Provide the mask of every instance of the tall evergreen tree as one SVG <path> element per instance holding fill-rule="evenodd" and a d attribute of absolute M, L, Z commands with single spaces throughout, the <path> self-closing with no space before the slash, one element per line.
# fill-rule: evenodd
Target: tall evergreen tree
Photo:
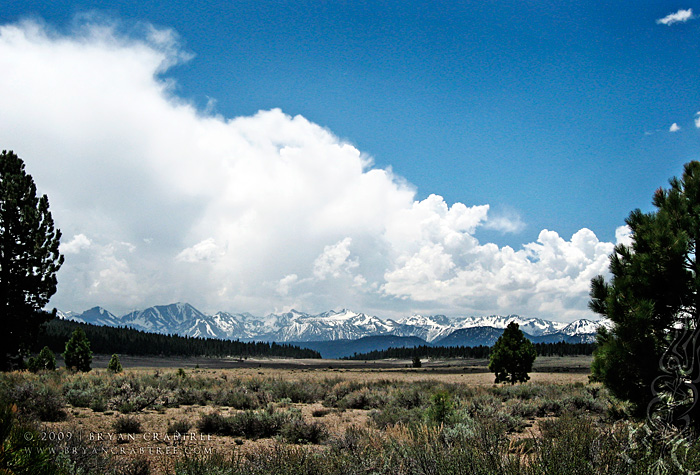
<path fill-rule="evenodd" d="M 66 343 L 64 357 L 66 368 L 78 371 L 88 372 L 91 370 L 92 352 L 90 349 L 90 343 L 81 327 L 76 328 L 71 337 Z"/>
<path fill-rule="evenodd" d="M 55 230 L 47 196 L 37 197 L 36 186 L 31 176 L 26 173 L 23 161 L 11 151 L 0 153 L 0 317 L 2 321 L 2 336 L 0 340 L 0 370 L 6 370 L 16 365 L 35 343 L 40 325 L 53 317 L 42 310 L 56 290 L 56 274 L 63 262 L 63 256 L 59 254 L 60 230 Z"/>
<path fill-rule="evenodd" d="M 682 177 L 670 179 L 670 189 L 659 188 L 652 199 L 656 210 L 645 214 L 638 210 L 632 211 L 626 221 L 631 231 L 632 245 L 618 245 L 610 258 L 611 280 L 608 284 L 602 276 L 592 279 L 590 308 L 613 322 L 612 330 L 600 329 L 592 369 L 593 378 L 601 381 L 618 397 L 632 402 L 639 416 L 645 415 L 655 401 L 659 403 L 658 392 L 667 390 L 675 398 L 684 399 L 675 405 L 675 418 L 682 412 L 686 416 L 691 415 L 698 422 L 696 405 L 697 389 L 688 385 L 689 381 L 698 381 L 700 372 L 695 334 L 700 327 L 700 280 L 698 275 L 697 246 L 700 235 L 700 162 L 694 161 L 685 165 Z"/>
<path fill-rule="evenodd" d="M 537 355 L 534 345 L 525 336 L 516 322 L 511 322 L 493 346 L 490 357 L 489 370 L 495 373 L 495 383 L 507 382 L 513 384 L 517 382 L 527 382 L 530 378 L 528 374 L 532 369 L 532 366 Z"/>

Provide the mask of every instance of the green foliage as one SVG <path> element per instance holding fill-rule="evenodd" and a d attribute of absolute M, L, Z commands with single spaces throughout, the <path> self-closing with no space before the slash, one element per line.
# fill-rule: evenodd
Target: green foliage
<path fill-rule="evenodd" d="M 592 280 L 590 308 L 614 323 L 612 330 L 600 329 L 598 336 L 598 345 L 592 366 L 592 378 L 604 383 L 617 397 L 631 402 L 638 416 L 643 416 L 653 397 L 651 384 L 660 374 L 659 365 L 663 355 L 669 348 L 676 328 L 691 331 L 697 323 L 700 309 L 700 281 L 698 277 L 697 247 L 700 234 L 700 162 L 693 161 L 685 165 L 682 177 L 670 179 L 670 190 L 658 189 L 652 199 L 657 211 L 643 213 L 639 210 L 632 211 L 626 221 L 631 231 L 632 245 L 619 244 L 610 258 L 611 281 L 607 283 L 601 275 Z M 688 361 L 683 349 L 678 352 L 682 359 L 673 365 L 678 368 L 697 366 L 695 361 Z M 682 375 L 683 379 L 694 380 L 697 375 Z M 680 388 L 675 394 L 684 394 L 686 389 Z M 690 415 L 698 421 L 698 415 Z"/>
<path fill-rule="evenodd" d="M 273 400 L 289 399 L 293 403 L 311 403 L 324 398 L 325 394 L 325 390 L 320 384 L 309 381 L 292 381 L 278 378 L 268 379 L 263 385 L 263 389 L 270 393 Z"/>
<path fill-rule="evenodd" d="M 453 414 L 453 405 L 451 397 L 449 393 L 445 391 L 441 391 L 434 394 L 431 398 L 430 406 L 426 414 L 429 422 L 433 424 L 443 424 L 449 421 Z"/>
<path fill-rule="evenodd" d="M 528 373 L 532 370 L 532 366 L 537 354 L 533 345 L 524 335 L 516 322 L 509 323 L 504 332 L 499 338 L 492 349 L 489 366 L 489 370 L 496 374 L 495 383 L 507 382 L 513 384 L 517 382 L 525 382 L 530 379 Z"/>
<path fill-rule="evenodd" d="M 113 424 L 113 427 L 116 433 L 121 434 L 127 434 L 142 433 L 141 425 L 138 419 L 134 417 L 130 416 L 121 416 L 116 418 Z"/>
<path fill-rule="evenodd" d="M 308 423 L 303 420 L 300 413 L 296 410 L 290 410 L 283 412 L 274 411 L 270 405 L 266 410 L 256 411 L 245 410 L 228 417 L 223 416 L 217 412 L 203 414 L 197 423 L 198 431 L 204 434 L 214 434 L 222 436 L 239 436 L 253 439 L 273 437 L 278 435 L 292 443 L 317 443 L 327 436 L 327 431 L 321 423 Z"/>
<path fill-rule="evenodd" d="M 16 405 L 20 414 L 30 419 L 48 422 L 60 421 L 66 419 L 66 412 L 64 411 L 65 401 L 59 391 L 51 385 L 39 380 L 37 381 L 26 380 L 20 382 L 9 389 L 3 399 L 4 402 Z"/>
<path fill-rule="evenodd" d="M 463 384 L 386 380 L 370 381 L 301 379 L 298 386 L 280 385 L 281 378 L 241 380 L 205 372 L 191 372 L 186 379 L 178 377 L 177 372 L 75 373 L 61 371 L 40 373 L 16 372 L 0 374 L 0 401 L 15 405 L 22 424 L 41 417 L 37 411 L 53 405 L 51 412 L 64 407 L 59 391 L 86 405 L 91 397 L 109 401 L 110 406 L 147 403 L 157 394 L 159 404 L 184 390 L 196 392 L 205 404 L 217 400 L 232 390 L 244 391 L 267 405 L 264 410 L 228 411 L 224 414 L 207 411 L 196 424 L 196 432 L 238 438 L 232 442 L 240 446 L 243 438 L 274 438 L 262 444 L 246 444 L 246 448 L 231 455 L 177 457 L 173 473 L 194 474 L 226 473 L 237 474 L 356 474 L 367 473 L 391 475 L 436 474 L 522 475 L 599 474 L 630 475 L 641 473 L 687 474 L 700 469 L 700 444 L 697 439 L 676 437 L 680 434 L 646 436 L 637 423 L 627 421 L 609 392 L 599 384 L 538 384 L 467 387 Z M 302 416 L 300 409 L 278 410 L 279 403 L 292 404 L 287 396 L 276 399 L 272 395 L 294 394 L 302 386 L 310 387 L 307 397 L 315 393 L 316 403 L 326 398 L 341 406 L 357 400 L 362 407 L 377 406 L 369 412 L 370 427 L 350 427 L 343 433 L 328 433 L 325 425 Z M 146 459 L 99 459 L 100 443 L 75 440 L 54 446 L 60 452 L 51 452 L 55 463 L 71 474 L 149 473 Z M 134 434 L 150 416 L 118 416 L 111 432 Z M 188 433 L 191 427 L 186 417 L 170 421 L 167 433 Z M 77 426 L 55 425 L 77 434 L 82 421 Z M 611 411 L 623 418 L 611 423 Z M 127 441 L 136 436 L 128 435 L 120 440 Z M 321 444 L 310 448 L 299 444 Z M 0 436 L 3 423 L 0 409 Z M 110 460 L 119 466 L 109 467 Z"/>
<path fill-rule="evenodd" d="M 378 408 L 384 406 L 386 401 L 385 392 L 365 387 L 362 388 L 347 394 L 337 402 L 336 407 L 343 409 L 365 409 Z"/>
<path fill-rule="evenodd" d="M 37 197 L 37 189 L 32 177 L 26 173 L 24 163 L 13 151 L 0 153 L 0 312 L 3 330 L 0 342 L 0 370 L 11 369 L 21 363 L 22 359 L 35 345 L 41 324 L 51 319 L 53 315 L 42 310 L 56 291 L 56 274 L 63 262 L 63 256 L 59 254 L 60 231 L 54 229 L 47 196 Z"/>
<path fill-rule="evenodd" d="M 56 362 L 54 353 L 47 347 L 45 346 L 36 357 L 30 357 L 27 363 L 27 367 L 30 371 L 35 372 L 42 370 L 48 370 L 52 371 L 56 369 Z"/>
<path fill-rule="evenodd" d="M 157 383 L 133 379 L 127 380 L 120 380 L 115 383 L 110 401 L 110 405 L 125 414 L 134 412 L 138 412 L 156 405 L 162 401 L 166 393 L 166 388 Z"/>
<path fill-rule="evenodd" d="M 431 346 L 424 345 L 413 348 L 409 347 L 403 348 L 389 348 L 385 350 L 376 350 L 365 353 L 359 353 L 341 359 L 352 360 L 407 359 L 413 360 L 418 356 L 428 358 L 473 358 L 477 359 L 488 358 L 491 350 L 488 346 L 467 347 L 463 346 Z M 557 342 L 553 343 L 533 343 L 538 356 L 560 356 L 591 355 L 596 347 L 596 343 L 578 343 Z"/>
<path fill-rule="evenodd" d="M 226 406 L 238 409 L 257 409 L 260 405 L 260 401 L 255 392 L 250 391 L 243 387 L 238 386 L 238 387 L 223 389 L 216 394 L 213 399 L 214 403 L 221 406 Z"/>
<path fill-rule="evenodd" d="M 321 358 L 320 354 L 316 351 L 285 344 L 261 342 L 246 342 L 207 338 L 199 338 L 151 333 L 124 327 L 119 328 L 95 325 L 59 319 L 54 319 L 44 325 L 44 331 L 38 336 L 39 346 L 46 345 L 57 353 L 62 351 L 66 341 L 76 328 L 82 328 L 90 341 L 92 351 L 98 354 L 110 354 L 114 353 L 144 356 L 211 356 L 215 357 L 232 356 L 264 356 L 302 358 Z"/>
<path fill-rule="evenodd" d="M 12 407 L 3 402 L 0 406 L 0 474 L 40 474 L 55 475 L 72 473 L 55 460 L 55 456 L 51 453 L 47 444 L 42 441 L 41 434 L 30 425 L 17 421 L 16 406 Z"/>
<path fill-rule="evenodd" d="M 422 365 L 421 360 L 419 356 L 413 356 L 412 361 L 412 367 L 415 368 L 421 368 Z"/>
<path fill-rule="evenodd" d="M 120 361 L 119 357 L 116 353 L 111 355 L 111 357 L 107 367 L 108 370 L 114 373 L 119 373 L 123 371 L 123 368 Z"/>
<path fill-rule="evenodd" d="M 78 371 L 88 372 L 91 370 L 92 352 L 90 348 L 90 342 L 81 328 L 76 328 L 71 337 L 66 343 L 65 348 L 64 357 L 66 368 Z"/>
<path fill-rule="evenodd" d="M 296 444 L 318 444 L 327 438 L 328 432 L 323 424 L 316 422 L 307 422 L 302 419 L 292 419 L 283 425 L 280 433 L 281 437 L 289 443 Z"/>
<path fill-rule="evenodd" d="M 180 420 L 178 421 L 174 421 L 168 424 L 167 431 L 168 434 L 188 434 L 191 427 L 191 423 L 186 420 Z"/>

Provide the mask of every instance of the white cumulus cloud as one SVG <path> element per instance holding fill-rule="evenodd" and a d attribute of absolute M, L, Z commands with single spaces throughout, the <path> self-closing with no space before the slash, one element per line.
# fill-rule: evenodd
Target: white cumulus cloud
<path fill-rule="evenodd" d="M 219 256 L 223 256 L 225 253 L 217 244 L 213 238 L 208 238 L 182 251 L 175 257 L 178 260 L 191 263 L 205 261 L 215 261 Z"/>
<path fill-rule="evenodd" d="M 669 130 L 671 132 L 677 132 L 681 130 L 681 128 L 677 123 L 673 123 L 670 127 Z"/>
<path fill-rule="evenodd" d="M 677 12 L 669 14 L 663 18 L 656 20 L 657 24 L 671 25 L 680 22 L 686 22 L 694 17 L 692 9 L 682 10 L 684 9 L 679 9 Z"/>
<path fill-rule="evenodd" d="M 627 246 L 631 246 L 633 241 L 632 240 L 632 231 L 630 227 L 626 225 L 617 228 L 615 233 L 616 239 L 616 244 L 621 244 Z"/>
<path fill-rule="evenodd" d="M 91 244 L 91 242 L 89 238 L 83 234 L 76 234 L 71 241 L 67 242 L 61 243 L 60 248 L 60 252 L 64 254 L 78 254 L 81 250 L 89 248 Z"/>
<path fill-rule="evenodd" d="M 278 283 L 276 290 L 280 295 L 285 296 L 289 295 L 290 287 L 298 281 L 298 276 L 295 274 L 291 274 L 282 278 Z"/>
<path fill-rule="evenodd" d="M 514 313 L 566 320 L 592 316 L 587 308 L 589 279 L 606 270 L 613 244 L 599 241 L 593 232 L 583 228 L 567 240 L 553 231 L 542 231 L 536 241 L 516 249 L 480 242 L 474 235 L 480 227 L 507 232 L 520 232 L 525 225 L 517 213 L 491 214 L 488 204 L 448 203 L 436 193 L 418 201 L 415 189 L 388 169 L 375 168 L 371 158 L 324 127 L 275 109 L 233 119 L 210 115 L 181 99 L 167 76 L 168 68 L 189 57 L 179 49 L 174 32 L 147 27 L 140 37 L 122 35 L 110 25 L 88 23 L 69 35 L 52 34 L 33 22 L 0 26 L 0 144 L 23 157 L 41 192 L 49 195 L 56 224 L 70 240 L 61 247 L 67 259 L 59 274 L 59 290 L 50 303 L 65 310 L 81 310 L 99 304 L 116 313 L 174 301 L 188 301 L 206 311 L 248 311 L 259 314 L 292 306 L 311 312 L 342 306 L 392 317 L 416 309 L 460 315 Z"/>
<path fill-rule="evenodd" d="M 350 259 L 350 246 L 353 240 L 349 237 L 347 237 L 333 245 L 325 246 L 322 254 L 318 256 L 314 262 L 314 276 L 322 280 L 328 277 L 338 277 L 343 272 L 349 272 L 354 268 L 356 268 L 360 265 L 356 259 Z"/>

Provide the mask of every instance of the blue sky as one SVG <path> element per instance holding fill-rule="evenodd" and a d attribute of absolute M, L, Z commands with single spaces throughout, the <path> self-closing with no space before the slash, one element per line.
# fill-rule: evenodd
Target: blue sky
<path fill-rule="evenodd" d="M 0 9 L 0 24 L 13 25 L 30 18 L 57 36 L 73 37 L 81 24 L 111 24 L 117 38 L 142 39 L 147 25 L 172 34 L 170 47 L 191 57 L 159 72 L 158 79 L 170 81 L 169 97 L 193 106 L 200 115 L 231 119 L 277 108 L 291 117 L 299 115 L 373 158 L 373 169 L 392 169 L 396 181 L 410 184 L 418 203 L 435 193 L 447 204 L 488 205 L 492 224 L 500 218 L 509 225 L 479 226 L 465 232 L 479 241 L 517 250 L 537 241 L 544 229 L 554 231 L 567 242 L 582 228 L 590 229 L 601 242 L 615 243 L 616 231 L 633 208 L 649 209 L 653 191 L 681 172 L 683 163 L 700 157 L 700 130 L 695 123 L 700 107 L 700 4 L 696 1 L 670 2 L 360 2 L 274 1 L 195 2 L 67 2 L 9 1 Z M 441 298 L 401 291 L 401 311 L 504 312 L 506 305 L 429 305 Z M 383 267 L 376 288 L 384 289 L 380 300 L 360 300 L 365 307 L 386 312 L 396 301 L 378 303 L 391 292 L 386 277 L 408 261 Z M 347 269 L 362 268 L 368 260 L 355 248 L 362 238 L 352 235 Z M 555 311 L 526 305 L 509 311 L 553 318 Z M 341 244 L 346 235 L 315 243 L 317 250 Z M 658 22 L 669 15 L 692 9 L 683 21 Z M 580 293 L 572 314 L 585 315 L 585 294 Z M 71 223 L 69 237 L 82 234 L 93 243 L 95 238 Z M 303 283 L 303 274 L 290 266 L 279 279 L 294 275 Z M 301 299 L 310 307 L 324 305 Z M 296 303 L 279 301 L 279 308 Z"/>

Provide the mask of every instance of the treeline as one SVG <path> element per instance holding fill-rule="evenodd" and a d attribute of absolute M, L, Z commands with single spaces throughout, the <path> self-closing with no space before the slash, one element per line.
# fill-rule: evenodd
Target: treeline
<path fill-rule="evenodd" d="M 115 353 L 136 356 L 200 356 L 221 357 L 230 356 L 247 357 L 258 356 L 304 358 L 318 358 L 322 356 L 317 351 L 284 344 L 261 342 L 247 342 L 151 333 L 125 327 L 100 326 L 55 318 L 44 325 L 44 329 L 39 336 L 38 347 L 48 346 L 55 354 L 64 353 L 66 342 L 77 327 L 81 327 L 89 339 L 92 352 L 98 354 L 111 354 Z"/>
<path fill-rule="evenodd" d="M 423 358 L 466 358 L 483 359 L 489 357 L 491 347 L 482 345 L 474 347 L 460 346 L 449 347 L 420 345 L 412 348 L 391 348 L 384 350 L 378 350 L 346 357 L 342 359 L 355 360 L 409 359 L 417 356 Z M 555 343 L 534 343 L 538 356 L 562 356 L 591 355 L 596 347 L 596 343 L 576 343 L 559 342 Z"/>
<path fill-rule="evenodd" d="M 538 343 L 534 344 L 538 356 L 568 356 L 591 355 L 596 348 L 596 343 L 577 343 L 557 342 L 555 343 Z"/>

